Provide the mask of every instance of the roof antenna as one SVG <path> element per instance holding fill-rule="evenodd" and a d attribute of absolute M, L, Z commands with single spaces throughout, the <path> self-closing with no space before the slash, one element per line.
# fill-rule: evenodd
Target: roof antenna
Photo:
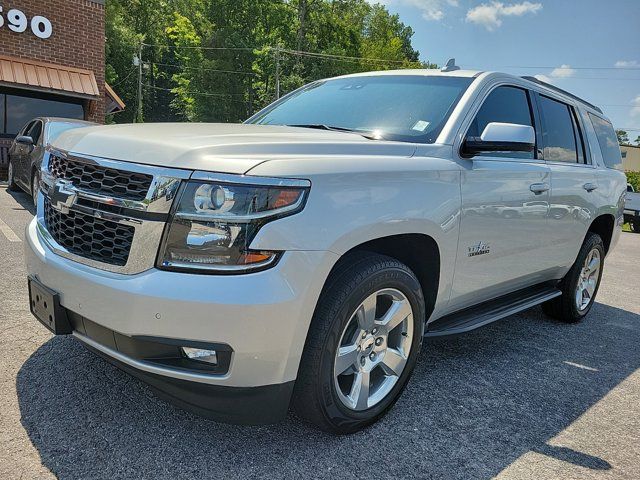
<path fill-rule="evenodd" d="M 449 72 L 453 71 L 460 70 L 460 67 L 455 64 L 455 58 L 450 58 L 447 62 L 445 66 L 441 68 L 441 72 Z"/>

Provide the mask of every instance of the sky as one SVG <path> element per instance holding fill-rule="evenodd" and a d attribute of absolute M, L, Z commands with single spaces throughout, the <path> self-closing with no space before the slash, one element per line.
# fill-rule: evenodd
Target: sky
<path fill-rule="evenodd" d="M 579 96 L 600 107 L 617 128 L 626 128 L 632 141 L 640 135 L 640 0 L 534 0 L 530 1 L 454 0 L 372 0 L 372 3 L 383 3 L 391 13 L 397 13 L 403 22 L 414 29 L 413 46 L 421 53 L 421 59 L 444 65 L 449 58 L 454 58 L 461 68 L 502 71 L 519 75 L 533 75 Z"/>

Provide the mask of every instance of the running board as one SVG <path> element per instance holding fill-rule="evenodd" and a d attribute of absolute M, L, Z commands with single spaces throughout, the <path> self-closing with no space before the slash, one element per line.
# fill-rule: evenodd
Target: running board
<path fill-rule="evenodd" d="M 467 332 L 522 311 L 559 296 L 563 293 L 555 287 L 548 284 L 543 284 L 515 292 L 481 304 L 458 311 L 436 320 L 428 324 L 424 336 L 431 337 L 458 334 Z"/>

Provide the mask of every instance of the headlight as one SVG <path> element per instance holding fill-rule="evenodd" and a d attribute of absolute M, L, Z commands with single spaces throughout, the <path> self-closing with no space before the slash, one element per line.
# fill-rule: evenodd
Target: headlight
<path fill-rule="evenodd" d="M 280 251 L 251 251 L 249 245 L 261 227 L 269 221 L 296 213 L 303 209 L 310 183 L 304 180 L 277 179 L 223 175 L 194 174 L 191 180 L 183 185 L 166 232 L 158 263 L 159 268 L 174 270 L 205 270 L 214 273 L 244 273 L 269 267 L 277 261 Z"/>

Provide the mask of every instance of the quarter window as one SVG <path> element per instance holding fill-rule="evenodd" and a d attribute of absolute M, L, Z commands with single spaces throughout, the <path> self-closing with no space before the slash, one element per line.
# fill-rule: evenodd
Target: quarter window
<path fill-rule="evenodd" d="M 614 129 L 611 123 L 604 119 L 595 115 L 588 113 L 591 122 L 594 128 L 600 148 L 606 167 L 622 170 L 622 159 L 620 149 Z"/>
<path fill-rule="evenodd" d="M 582 143 L 575 117 L 572 108 L 566 104 L 557 101 L 545 96 L 539 95 L 540 105 L 543 121 L 543 146 L 544 158 L 546 161 L 557 162 L 577 163 L 584 158 Z"/>
<path fill-rule="evenodd" d="M 492 91 L 485 100 L 472 123 L 467 133 L 467 137 L 480 137 L 486 126 L 491 122 L 510 123 L 524 125 L 533 126 L 533 122 L 528 94 L 526 90 L 520 88 L 508 86 L 501 86 Z M 534 152 L 486 152 L 481 155 L 485 156 L 506 157 L 530 159 L 534 158 Z"/>

